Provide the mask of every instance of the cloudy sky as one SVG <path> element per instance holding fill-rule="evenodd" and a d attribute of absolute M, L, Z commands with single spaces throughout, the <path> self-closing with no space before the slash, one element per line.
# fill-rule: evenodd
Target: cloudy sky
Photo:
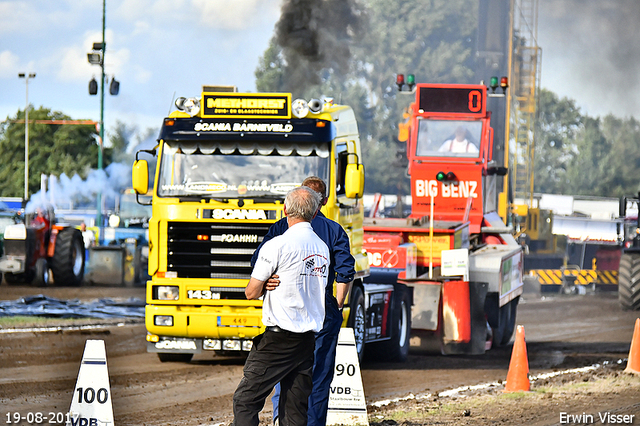
<path fill-rule="evenodd" d="M 274 32 L 274 26 L 279 17 L 281 0 L 107 0 L 106 19 L 106 73 L 120 82 L 120 94 L 116 96 L 105 95 L 105 120 L 108 133 L 118 119 L 141 130 L 160 126 L 161 119 L 170 111 L 174 97 L 199 95 L 202 84 L 237 85 L 241 91 L 255 91 L 255 69 Z M 100 97 L 88 95 L 88 81 L 101 72 L 99 66 L 89 64 L 86 57 L 93 44 L 102 40 L 102 0 L 0 0 L 0 121 L 24 108 L 26 99 L 25 80 L 18 78 L 18 72 L 34 72 L 38 75 L 29 82 L 29 102 L 36 107 L 44 106 L 76 118 L 99 120 Z M 583 111 L 594 117 L 612 113 L 621 117 L 638 116 L 638 60 L 640 49 L 637 26 L 640 22 L 640 0 L 539 0 L 538 44 L 542 47 L 542 86 L 576 101 Z"/>
<path fill-rule="evenodd" d="M 159 128 L 162 119 L 170 110 L 174 96 L 199 96 L 203 84 L 236 85 L 242 91 L 255 91 L 254 71 L 273 34 L 274 25 L 279 17 L 281 0 L 106 0 L 106 42 L 105 73 L 121 83 L 118 97 L 105 93 L 105 120 L 107 133 L 117 120 L 138 125 L 141 130 L 151 127 Z M 18 109 L 24 109 L 26 98 L 25 80 L 18 78 L 18 72 L 35 72 L 37 77 L 29 81 L 29 102 L 37 107 L 44 106 L 76 118 L 100 120 L 100 95 L 90 97 L 87 86 L 93 75 L 99 79 L 100 66 L 88 64 L 87 57 L 94 42 L 102 41 L 102 0 L 14 0 L 0 2 L 0 120 L 15 115 Z"/>

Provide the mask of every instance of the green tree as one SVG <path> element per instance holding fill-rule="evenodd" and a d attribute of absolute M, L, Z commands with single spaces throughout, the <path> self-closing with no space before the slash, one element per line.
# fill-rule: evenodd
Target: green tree
<path fill-rule="evenodd" d="M 609 115 L 600 120 L 603 137 L 607 143 L 603 148 L 605 161 L 599 162 L 598 167 L 602 170 L 600 175 L 594 182 L 598 195 L 611 196 L 636 195 L 640 189 L 640 144 L 640 123 L 634 117 L 622 119 Z"/>
<path fill-rule="evenodd" d="M 538 118 L 536 122 L 536 129 L 534 177 L 534 192 L 542 192 L 560 194 L 569 194 L 569 189 L 567 173 L 571 163 L 578 153 L 575 142 L 575 138 L 582 125 L 583 117 L 574 101 L 566 98 L 559 100 L 556 94 L 542 88 L 539 93 L 538 104 Z"/>
<path fill-rule="evenodd" d="M 621 119 L 610 115 L 603 118 L 594 118 L 581 114 L 574 101 L 566 98 L 559 99 L 556 94 L 541 88 L 538 103 L 539 116 L 536 125 L 535 168 L 535 192 L 573 195 L 618 196 L 636 194 L 640 188 L 640 146 L 637 142 L 640 138 L 640 122 L 634 118 Z"/>
<path fill-rule="evenodd" d="M 29 116 L 29 195 L 40 190 L 40 174 L 61 176 L 62 172 L 68 176 L 78 175 L 85 178 L 92 168 L 97 168 L 98 147 L 96 140 L 96 128 L 91 125 L 78 125 L 39 123 L 35 121 L 72 120 L 68 115 L 42 107 L 35 109 L 30 107 Z M 0 196 L 24 197 L 24 178 L 25 110 L 19 110 L 15 116 L 9 118 L 0 128 L 0 156 L 3 160 L 0 166 Z"/>
<path fill-rule="evenodd" d="M 105 156 L 108 160 L 107 165 L 111 163 L 116 163 L 133 164 L 133 155 L 127 152 L 127 150 L 131 143 L 134 136 L 137 132 L 137 126 L 130 126 L 118 120 L 117 119 L 114 131 L 108 132 L 108 138 L 110 147 L 104 149 Z"/>
<path fill-rule="evenodd" d="M 580 127 L 575 135 L 574 154 L 570 162 L 567 166 L 566 175 L 567 179 L 565 193 L 576 195 L 606 195 L 609 182 L 605 184 L 608 179 L 607 165 L 610 161 L 608 154 L 612 147 L 610 141 L 605 138 L 600 127 L 600 120 L 586 116 L 582 118 Z"/>

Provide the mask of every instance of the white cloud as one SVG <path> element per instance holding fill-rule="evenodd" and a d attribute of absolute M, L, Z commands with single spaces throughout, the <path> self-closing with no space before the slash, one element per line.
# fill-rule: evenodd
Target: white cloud
<path fill-rule="evenodd" d="M 2 1 L 0 4 L 0 34 L 6 34 L 25 33 L 35 26 L 31 25 L 39 19 L 40 15 L 33 10 L 27 2 L 21 1 Z"/>
<path fill-rule="evenodd" d="M 114 13 L 117 19 L 127 22 L 133 22 L 137 25 L 141 22 L 154 25 L 184 23 L 185 21 L 194 20 L 193 15 L 193 11 L 187 0 L 138 0 L 134 1 L 122 1 L 116 8 Z"/>
<path fill-rule="evenodd" d="M 12 52 L 8 50 L 0 52 L 0 78 L 10 77 L 14 76 L 17 71 L 18 67 L 19 57 Z"/>
<path fill-rule="evenodd" d="M 134 65 L 134 77 L 136 82 L 142 84 L 149 82 L 151 79 L 152 75 L 151 71 L 148 70 L 138 65 Z"/>
<path fill-rule="evenodd" d="M 162 26 L 168 30 L 182 27 L 186 33 L 192 30 L 188 26 L 202 26 L 219 30 L 241 30 L 250 28 L 257 25 L 259 21 L 266 19 L 273 20 L 279 15 L 280 7 L 280 0 L 140 0 L 136 1 L 123 1 L 116 9 L 117 19 L 134 23 L 134 34 L 144 31 L 153 26 Z"/>
<path fill-rule="evenodd" d="M 277 1 L 253 0 L 237 0 L 230 2 L 227 0 L 193 0 L 193 5 L 197 11 L 201 23 L 209 27 L 226 30 L 240 30 L 252 27 L 263 15 L 272 13 L 277 7 Z"/>
<path fill-rule="evenodd" d="M 97 32 L 90 32 L 85 36 L 81 46 L 79 45 L 63 48 L 61 52 L 53 52 L 52 56 L 56 58 L 48 60 L 56 65 L 56 69 L 57 78 L 62 81 L 71 81 L 88 79 L 92 75 L 98 76 L 101 72 L 100 66 L 90 64 L 87 58 L 87 54 L 91 52 L 93 47 L 93 42 L 98 42 L 102 39 L 102 35 Z M 107 49 L 105 57 L 105 73 L 109 75 L 123 75 L 131 56 L 129 48 L 113 49 L 108 48 L 112 44 L 113 34 L 112 30 L 106 30 L 106 39 Z"/>
<path fill-rule="evenodd" d="M 57 71 L 57 78 L 61 81 L 69 82 L 84 79 L 94 71 L 94 74 L 98 74 L 97 69 L 91 70 L 92 66 L 88 63 L 86 51 L 85 50 L 75 47 L 64 48 L 59 61 L 59 67 Z"/>
<path fill-rule="evenodd" d="M 148 22 L 144 21 L 136 21 L 134 25 L 134 28 L 132 34 L 135 35 L 144 34 L 149 32 L 151 28 L 150 24 Z"/>
<path fill-rule="evenodd" d="M 131 55 L 129 49 L 123 48 L 124 49 L 113 50 L 109 50 L 106 59 L 105 68 L 105 72 L 109 74 L 115 74 L 119 75 L 125 73 L 129 63 Z"/>

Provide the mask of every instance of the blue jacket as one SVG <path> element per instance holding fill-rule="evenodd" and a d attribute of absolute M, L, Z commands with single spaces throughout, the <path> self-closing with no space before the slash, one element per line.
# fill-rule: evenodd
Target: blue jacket
<path fill-rule="evenodd" d="M 312 227 L 315 232 L 329 248 L 330 254 L 330 265 L 327 285 L 326 288 L 327 295 L 333 297 L 333 286 L 334 280 L 341 283 L 349 283 L 354 279 L 355 271 L 355 260 L 351 254 L 348 236 L 340 224 L 327 218 L 319 211 L 311 223 Z M 284 217 L 270 227 L 262 242 L 255 251 L 251 260 L 251 266 L 254 266 L 258 256 L 259 251 L 264 243 L 273 238 L 284 233 L 288 228 L 287 218 Z"/>

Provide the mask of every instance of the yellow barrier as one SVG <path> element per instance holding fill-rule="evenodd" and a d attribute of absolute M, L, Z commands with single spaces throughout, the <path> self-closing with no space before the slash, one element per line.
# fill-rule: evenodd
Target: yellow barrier
<path fill-rule="evenodd" d="M 540 285 L 562 285 L 563 281 L 562 280 L 563 275 L 572 275 L 576 276 L 575 284 L 584 285 L 588 285 L 594 283 L 597 285 L 618 285 L 618 270 L 573 270 L 547 269 L 536 269 L 529 272 L 537 277 Z"/>

